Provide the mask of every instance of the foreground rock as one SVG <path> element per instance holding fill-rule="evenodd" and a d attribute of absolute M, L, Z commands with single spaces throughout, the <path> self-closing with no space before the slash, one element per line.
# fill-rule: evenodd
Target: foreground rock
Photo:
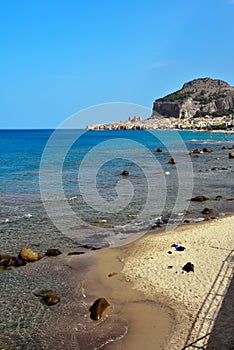
<path fill-rule="evenodd" d="M 229 158 L 232 159 L 234 158 L 234 152 L 230 152 L 229 154 Z"/>
<path fill-rule="evenodd" d="M 105 298 L 99 298 L 93 303 L 89 310 L 90 312 L 90 317 L 91 319 L 96 321 L 101 319 L 103 313 L 108 306 L 111 306 Z"/>
<path fill-rule="evenodd" d="M 21 258 L 25 261 L 29 262 L 33 262 L 38 260 L 42 258 L 42 254 L 41 256 L 40 254 L 35 252 L 29 248 L 22 248 L 19 255 L 19 258 Z"/>
<path fill-rule="evenodd" d="M 44 303 L 48 306 L 51 306 L 57 304 L 59 301 L 60 303 L 60 297 L 57 296 L 53 290 L 41 289 L 43 290 L 36 291 L 35 290 L 34 295 L 41 298 Z"/>

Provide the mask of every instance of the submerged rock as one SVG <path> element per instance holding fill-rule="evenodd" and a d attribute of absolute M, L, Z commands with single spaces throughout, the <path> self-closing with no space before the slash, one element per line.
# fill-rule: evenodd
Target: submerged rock
<path fill-rule="evenodd" d="M 209 153 L 213 152 L 213 150 L 206 147 L 204 149 L 203 147 L 203 152 Z"/>
<path fill-rule="evenodd" d="M 15 266 L 15 262 L 16 258 L 14 256 L 7 254 L 0 254 L 0 266 L 6 267 Z"/>
<path fill-rule="evenodd" d="M 196 201 L 200 202 L 204 201 L 209 200 L 209 198 L 203 195 L 201 195 L 191 198 L 191 201 Z"/>
<path fill-rule="evenodd" d="M 204 208 L 202 212 L 204 214 L 208 215 L 213 213 L 213 209 L 209 208 Z"/>
<path fill-rule="evenodd" d="M 60 298 L 55 295 L 47 295 L 43 297 L 43 299 L 44 303 L 48 306 L 51 306 L 57 304 L 59 301 L 60 303 Z"/>
<path fill-rule="evenodd" d="M 57 256 L 63 253 L 58 249 L 50 248 L 49 250 L 48 248 L 45 254 L 47 256 Z"/>
<path fill-rule="evenodd" d="M 57 304 L 59 301 L 60 303 L 60 297 L 57 296 L 53 290 L 47 289 L 43 289 L 41 290 L 35 291 L 34 294 L 36 296 L 42 298 L 42 300 L 47 306 L 51 306 Z"/>
<path fill-rule="evenodd" d="M 19 257 L 28 262 L 33 262 L 38 260 L 42 258 L 42 254 L 41 256 L 40 254 L 35 252 L 29 248 L 22 248 L 20 252 Z"/>
<path fill-rule="evenodd" d="M 194 149 L 193 152 L 194 154 L 198 154 L 202 152 L 202 150 L 197 148 L 198 149 Z"/>
<path fill-rule="evenodd" d="M 168 164 L 176 164 L 176 162 L 174 158 L 171 158 L 168 162 Z"/>
<path fill-rule="evenodd" d="M 129 171 L 127 170 L 123 170 L 122 173 L 123 176 L 128 176 L 129 175 Z"/>
<path fill-rule="evenodd" d="M 111 306 L 105 298 L 99 298 L 93 303 L 89 310 L 90 312 L 90 317 L 91 319 L 96 321 L 101 319 L 103 313 L 108 306 Z"/>
<path fill-rule="evenodd" d="M 157 148 L 156 152 L 160 153 L 164 151 L 161 150 L 163 149 Z"/>

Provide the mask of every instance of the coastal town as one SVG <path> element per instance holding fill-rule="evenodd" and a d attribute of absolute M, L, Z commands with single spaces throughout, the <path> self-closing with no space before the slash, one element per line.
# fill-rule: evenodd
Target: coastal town
<path fill-rule="evenodd" d="M 105 124 L 93 124 L 87 126 L 87 130 L 154 130 L 161 129 L 168 130 L 172 129 L 191 130 L 216 131 L 214 130 L 233 132 L 234 134 L 234 113 L 226 116 L 214 117 L 207 115 L 203 117 L 181 118 L 172 117 L 154 116 L 144 120 L 139 116 L 129 117 L 127 121 L 123 122 L 116 122 Z"/>

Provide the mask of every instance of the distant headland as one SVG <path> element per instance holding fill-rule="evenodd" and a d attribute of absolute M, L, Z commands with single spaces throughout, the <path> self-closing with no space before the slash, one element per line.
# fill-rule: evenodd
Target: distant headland
<path fill-rule="evenodd" d="M 141 116 L 129 116 L 127 121 L 123 122 L 115 122 L 108 124 L 95 124 L 86 126 L 88 130 L 144 130 L 167 129 L 180 129 L 205 130 L 209 131 L 216 130 L 221 130 L 234 132 L 234 87 L 232 87 L 226 82 L 221 80 L 208 78 L 199 78 L 185 83 L 181 89 L 166 96 L 155 100 L 153 104 L 152 115 L 144 121 Z"/>

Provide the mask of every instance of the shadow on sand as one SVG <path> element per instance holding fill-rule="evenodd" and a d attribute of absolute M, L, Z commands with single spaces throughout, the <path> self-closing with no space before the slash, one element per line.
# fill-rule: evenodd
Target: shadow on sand
<path fill-rule="evenodd" d="M 223 262 L 221 267 L 210 290 L 202 304 L 198 312 L 188 335 L 186 341 L 182 350 L 194 349 L 219 350 L 234 350 L 234 331 L 233 327 L 234 323 L 234 281 L 233 277 L 234 263 L 234 250 L 232 250 Z"/>

